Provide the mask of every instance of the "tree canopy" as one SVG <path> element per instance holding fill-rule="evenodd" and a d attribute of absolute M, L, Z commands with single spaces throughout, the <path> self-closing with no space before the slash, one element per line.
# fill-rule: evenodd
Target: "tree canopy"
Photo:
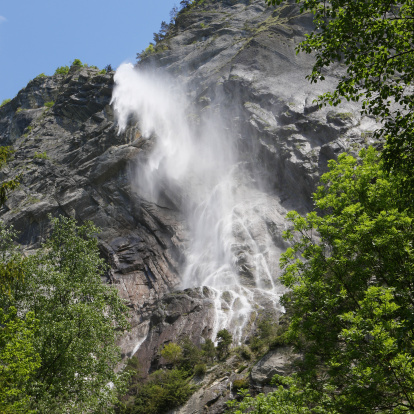
<path fill-rule="evenodd" d="M 291 290 L 282 300 L 290 315 L 290 324 L 284 337 L 304 355 L 302 361 L 298 363 L 296 376 L 289 379 L 279 377 L 274 380 L 289 389 L 282 387 L 271 396 L 245 400 L 259 412 L 280 412 L 258 410 L 259 403 L 272 407 L 285 401 L 287 412 L 320 413 L 393 413 L 414 412 L 414 251 L 412 243 L 414 236 L 413 218 L 403 206 L 398 191 L 400 178 L 396 175 L 389 176 L 383 169 L 379 153 L 370 148 L 361 151 L 359 160 L 342 153 L 337 161 L 329 161 L 330 171 L 322 176 L 322 184 L 314 195 L 315 204 L 319 212 L 312 212 L 303 217 L 293 211 L 287 214 L 294 227 L 284 235 L 293 244 L 282 256 L 281 263 L 283 270 L 282 283 Z M 287 410 L 291 407 L 301 407 L 301 411 Z"/>
<path fill-rule="evenodd" d="M 16 352 L 10 356 L 10 344 L 23 343 L 26 351 L 26 371 L 22 371 L 14 383 L 24 380 L 25 384 L 23 397 L 27 400 L 28 407 L 36 412 L 56 413 L 112 412 L 118 393 L 125 383 L 125 374 L 114 372 L 120 360 L 120 352 L 116 344 L 117 337 L 127 326 L 126 315 L 128 310 L 115 289 L 101 282 L 106 266 L 97 247 L 96 234 L 98 230 L 91 222 L 78 226 L 73 218 L 52 218 L 52 233 L 41 249 L 21 262 L 24 278 L 13 279 L 8 291 L 0 294 L 1 310 L 0 315 L 6 322 L 0 334 L 0 338 L 5 337 L 0 343 L 0 356 L 3 366 L 12 369 L 14 358 L 24 361 Z M 14 401 L 10 392 L 6 403 L 10 406 Z M 6 251 L 3 261 L 11 256 Z"/>

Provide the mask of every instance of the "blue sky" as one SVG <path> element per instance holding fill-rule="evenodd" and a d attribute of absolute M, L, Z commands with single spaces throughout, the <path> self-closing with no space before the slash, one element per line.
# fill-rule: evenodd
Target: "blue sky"
<path fill-rule="evenodd" d="M 125 61 L 135 62 L 136 53 L 144 49 L 152 40 L 153 32 L 158 32 L 162 20 L 169 21 L 169 12 L 181 0 L 120 0 L 116 1 L 102 0 L 2 0 L 0 4 L 0 104 L 4 99 L 12 98 L 32 79 L 41 73 L 52 75 L 57 67 L 70 64 L 76 57 L 85 63 L 103 68 L 110 63 L 115 68 Z"/>

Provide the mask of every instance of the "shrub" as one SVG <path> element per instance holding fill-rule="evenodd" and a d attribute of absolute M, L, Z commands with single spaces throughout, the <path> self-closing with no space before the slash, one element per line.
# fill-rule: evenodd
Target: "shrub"
<path fill-rule="evenodd" d="M 181 405 L 187 401 L 194 389 L 186 378 L 186 373 L 178 369 L 171 370 L 159 370 L 150 375 L 148 382 L 138 387 L 138 393 L 133 397 L 129 391 L 129 396 L 123 397 L 124 407 L 120 407 L 120 412 L 130 414 L 158 414 L 165 413 L 170 410 Z"/>
<path fill-rule="evenodd" d="M 55 71 L 54 75 L 67 75 L 69 72 L 69 68 L 70 70 L 69 66 L 65 65 L 67 66 L 62 66 L 57 68 Z"/>
<path fill-rule="evenodd" d="M 35 152 L 35 153 L 33 157 L 35 159 L 47 159 L 50 157 L 48 157 L 46 152 L 41 153 Z"/>
<path fill-rule="evenodd" d="M 202 350 L 202 355 L 204 360 L 208 362 L 210 362 L 215 358 L 216 354 L 216 349 L 214 344 L 212 340 L 208 338 L 202 346 L 201 348 Z"/>
<path fill-rule="evenodd" d="M 249 347 L 244 345 L 245 346 L 241 346 L 238 350 L 239 355 L 244 359 L 247 360 L 251 360 L 253 356 L 253 354 L 250 348 Z"/>
<path fill-rule="evenodd" d="M 183 338 L 180 343 L 182 350 L 182 356 L 180 364 L 181 368 L 189 372 L 192 372 L 195 365 L 202 362 L 202 357 L 201 350 L 195 345 L 193 343 L 188 337 Z"/>
<path fill-rule="evenodd" d="M 183 351 L 181 347 L 177 344 L 173 342 L 169 343 L 169 344 L 165 345 L 161 352 L 161 356 L 170 363 L 174 365 L 176 365 L 180 360 L 182 356 Z"/>
<path fill-rule="evenodd" d="M 217 346 L 217 353 L 219 358 L 223 358 L 227 356 L 229 352 L 230 345 L 232 344 L 233 340 L 232 336 L 228 330 L 226 329 L 221 329 L 217 334 L 218 345 Z"/>
<path fill-rule="evenodd" d="M 53 101 L 48 101 L 50 102 L 45 102 L 44 105 L 45 107 L 50 108 L 56 103 Z"/>
<path fill-rule="evenodd" d="M 39 79 L 47 77 L 44 73 L 42 73 L 38 75 L 35 77 L 35 79 Z"/>
<path fill-rule="evenodd" d="M 141 60 L 156 52 L 155 49 L 154 44 L 152 43 L 150 43 L 148 47 L 140 53 L 137 54 L 137 59 L 140 60 Z"/>
<path fill-rule="evenodd" d="M 240 379 L 237 379 L 233 381 L 232 386 L 233 391 L 237 391 L 236 392 L 241 389 L 248 389 L 249 387 L 249 382 L 248 378 L 244 378 Z"/>
<path fill-rule="evenodd" d="M 73 63 L 72 61 L 72 66 L 82 67 L 84 66 L 80 59 L 74 59 Z"/>
<path fill-rule="evenodd" d="M 202 376 L 206 373 L 207 369 L 206 365 L 205 363 L 202 363 L 195 365 L 194 370 L 194 374 L 197 376 Z"/>
<path fill-rule="evenodd" d="M 5 101 L 4 99 L 0 105 L 0 108 L 7 104 L 7 103 L 11 101 L 11 99 L 5 99 Z"/>

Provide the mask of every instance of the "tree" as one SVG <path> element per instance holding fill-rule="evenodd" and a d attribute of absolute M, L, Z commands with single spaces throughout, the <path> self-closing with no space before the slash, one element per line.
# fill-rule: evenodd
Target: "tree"
<path fill-rule="evenodd" d="M 281 280 L 291 291 L 281 301 L 288 308 L 291 318 L 286 337 L 303 355 L 303 362 L 299 364 L 297 376 L 292 378 L 291 402 L 301 395 L 303 412 L 374 413 L 393 413 L 414 412 L 414 250 L 412 244 L 414 237 L 414 222 L 399 195 L 400 177 L 396 174 L 389 176 L 383 169 L 379 153 L 371 148 L 360 152 L 360 161 L 343 153 L 337 161 L 329 161 L 330 171 L 321 177 L 323 184 L 314 195 L 315 205 L 320 213 L 311 212 L 304 218 L 294 211 L 287 214 L 294 227 L 284 235 L 293 245 L 282 255 L 281 264 L 284 270 Z M 305 397 L 299 390 L 308 390 Z M 320 407 L 320 411 L 314 411 L 315 407 Z"/>
<path fill-rule="evenodd" d="M 214 344 L 212 340 L 208 338 L 207 338 L 201 348 L 202 350 L 202 355 L 205 359 L 206 361 L 211 362 L 212 362 L 216 355 L 216 349 Z"/>
<path fill-rule="evenodd" d="M 176 407 L 185 403 L 194 391 L 194 386 L 191 385 L 185 371 L 184 371 L 175 368 L 171 370 L 158 370 L 151 374 L 146 382 L 137 387 L 134 395 L 129 394 L 123 398 L 124 402 L 119 408 L 118 412 L 128 414 L 160 414 L 169 412 Z"/>
<path fill-rule="evenodd" d="M 23 261 L 12 244 L 16 234 L 12 227 L 7 229 L 2 221 L 0 221 L 0 350 L 0 413 L 28 413 L 32 412 L 29 408 L 31 401 L 27 391 L 27 384 L 40 366 L 40 358 L 34 347 L 34 336 L 37 332 L 37 321 L 34 316 L 33 312 L 28 312 L 24 318 L 18 317 L 16 307 L 5 308 L 2 297 L 9 297 L 12 289 L 15 284 L 23 281 Z M 5 203 L 8 193 L 19 185 L 18 178 L 0 183 L 0 206 Z M 11 147 L 0 147 L 0 168 L 4 166 L 10 159 L 14 151 Z"/>
<path fill-rule="evenodd" d="M 228 330 L 227 329 L 223 329 L 217 332 L 217 342 L 218 342 L 216 350 L 217 350 L 217 354 L 219 358 L 223 358 L 228 355 L 230 346 L 232 344 L 233 340 L 232 336 Z"/>
<path fill-rule="evenodd" d="M 74 219 L 62 217 L 58 219 L 52 219 L 53 232 L 40 251 L 24 260 L 24 282 L 14 284 L 10 296 L 2 296 L 3 308 L 15 307 L 21 313 L 31 312 L 39 322 L 34 342 L 34 350 L 39 354 L 41 362 L 32 380 L 27 386 L 27 392 L 33 399 L 33 407 L 39 411 L 48 413 L 61 412 L 82 413 L 92 411 L 106 412 L 111 410 L 119 389 L 124 383 L 124 375 L 113 372 L 120 360 L 120 352 L 116 344 L 117 337 L 126 327 L 126 307 L 114 288 L 104 284 L 101 279 L 106 269 L 104 262 L 100 257 L 95 236 L 98 230 L 90 222 L 77 227 Z"/>
<path fill-rule="evenodd" d="M 24 319 L 18 317 L 16 308 L 11 307 L 7 313 L 4 309 L 0 309 L 0 412 L 5 414 L 10 413 L 24 413 L 33 412 L 29 410 L 30 402 L 30 398 L 27 392 L 27 387 L 37 369 L 40 367 L 40 358 L 34 347 L 35 335 L 37 331 L 37 321 L 34 317 L 34 312 L 28 312 Z"/>
<path fill-rule="evenodd" d="M 308 78 L 312 83 L 324 80 L 325 69 L 338 61 L 346 68 L 335 90 L 320 96 L 320 104 L 339 104 L 342 98 L 354 101 L 362 101 L 362 113 L 374 117 L 383 122 L 383 127 L 374 133 L 377 138 L 385 138 L 386 142 L 383 154 L 384 166 L 387 171 L 399 171 L 404 173 L 405 179 L 402 185 L 404 191 L 414 191 L 414 97 L 411 86 L 414 76 L 414 48 L 412 24 L 414 17 L 414 9 L 412 0 L 327 0 L 305 0 L 300 2 L 301 12 L 314 12 L 315 30 L 298 46 L 298 51 L 315 54 L 316 62 Z M 284 0 L 268 0 L 268 4 L 280 4 Z"/>
<path fill-rule="evenodd" d="M 330 161 L 330 171 L 322 177 L 323 184 L 314 196 L 316 207 L 326 214 L 321 216 L 312 211 L 305 218 L 292 211 L 288 216 L 300 238 L 282 257 L 283 283 L 293 291 L 284 298 L 285 304 L 293 309 L 288 336 L 305 354 L 304 366 L 308 382 L 313 381 L 313 388 L 330 389 L 342 397 L 335 400 L 344 413 L 363 408 L 368 412 L 378 409 L 391 410 L 395 407 L 414 409 L 412 398 L 407 395 L 407 389 L 413 389 L 412 351 L 414 322 L 414 279 L 413 220 L 407 212 L 398 192 L 400 176 L 388 177 L 382 168 L 378 153 L 371 148 L 360 152 L 361 162 L 345 154 L 340 156 L 338 162 Z M 287 232 L 285 236 L 293 242 L 295 233 Z M 321 370 L 328 374 L 328 379 L 317 376 Z"/>

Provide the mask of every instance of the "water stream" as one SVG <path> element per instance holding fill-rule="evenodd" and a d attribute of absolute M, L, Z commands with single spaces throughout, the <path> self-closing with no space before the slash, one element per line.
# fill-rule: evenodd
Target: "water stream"
<path fill-rule="evenodd" d="M 140 187 L 151 201 L 155 202 L 163 189 L 172 186 L 181 193 L 181 208 L 187 218 L 191 236 L 180 288 L 207 286 L 214 292 L 216 313 L 214 337 L 221 328 L 229 329 L 237 342 L 243 341 L 244 329 L 249 322 L 251 314 L 263 308 L 281 309 L 279 299 L 282 289 L 277 281 L 279 250 L 275 245 L 268 227 L 280 218 L 281 212 L 276 210 L 273 198 L 261 190 L 257 180 L 245 167 L 246 161 L 239 159 L 235 134 L 229 126 L 223 109 L 197 113 L 187 99 L 185 91 L 170 78 L 136 70 L 131 64 L 123 64 L 116 72 L 114 93 L 112 98 L 120 132 L 125 131 L 132 117 L 136 119 L 143 137 L 147 139 L 154 139 L 156 143 L 140 175 Z"/>

